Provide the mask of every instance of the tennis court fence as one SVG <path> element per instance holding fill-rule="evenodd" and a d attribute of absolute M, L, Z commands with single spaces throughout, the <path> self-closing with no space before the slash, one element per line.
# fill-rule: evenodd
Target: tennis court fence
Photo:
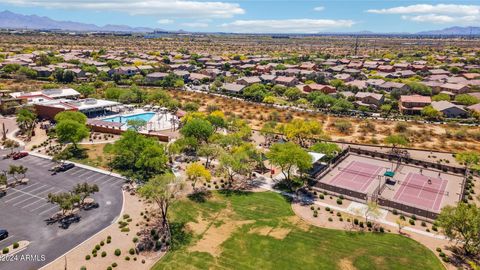
<path fill-rule="evenodd" d="M 364 203 L 367 199 L 367 194 L 347 189 L 332 185 L 319 181 L 315 182 L 315 187 L 324 190 L 339 194 L 353 198 L 360 199 Z"/>
<path fill-rule="evenodd" d="M 377 201 L 379 205 L 385 207 L 390 208 L 390 210 L 395 209 L 406 213 L 413 214 L 417 216 L 424 217 L 433 220 L 437 218 L 438 214 L 434 212 L 427 210 L 411 206 L 396 202 L 380 197 L 377 200 Z"/>

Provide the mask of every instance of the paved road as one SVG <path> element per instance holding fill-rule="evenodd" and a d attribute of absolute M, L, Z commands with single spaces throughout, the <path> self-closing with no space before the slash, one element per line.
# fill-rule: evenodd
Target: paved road
<path fill-rule="evenodd" d="M 9 230 L 10 237 L 0 242 L 0 249 L 20 240 L 27 240 L 31 242 L 27 249 L 17 254 L 19 259 L 21 255 L 36 255 L 37 259 L 32 261 L 0 262 L 0 270 L 21 269 L 36 269 L 52 261 L 112 223 L 121 212 L 123 201 L 121 187 L 124 182 L 121 178 L 82 168 L 76 167 L 68 171 L 52 176 L 47 169 L 55 165 L 51 160 L 32 156 L 28 156 L 16 161 L 10 160 L 0 160 L 0 170 L 5 170 L 10 164 L 23 165 L 29 168 L 27 176 L 30 180 L 29 184 L 9 189 L 6 196 L 0 198 L 0 227 Z M 96 183 L 101 191 L 92 196 L 99 204 L 100 208 L 80 212 L 81 219 L 79 223 L 74 223 L 67 229 L 60 228 L 58 223 L 47 225 L 45 219 L 50 217 L 59 210 L 58 206 L 48 203 L 46 199 L 48 193 L 58 193 L 68 191 L 76 184 L 81 182 Z"/>

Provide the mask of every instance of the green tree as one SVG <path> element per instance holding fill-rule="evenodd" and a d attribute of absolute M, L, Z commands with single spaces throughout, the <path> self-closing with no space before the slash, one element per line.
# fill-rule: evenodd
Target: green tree
<path fill-rule="evenodd" d="M 55 132 L 57 136 L 58 141 L 65 144 L 69 143 L 73 144 L 74 149 L 78 149 L 78 143 L 89 136 L 89 130 L 85 124 L 82 124 L 74 120 L 63 120 L 57 124 L 55 128 Z"/>
<path fill-rule="evenodd" d="M 440 93 L 432 97 L 432 101 L 449 101 L 451 100 L 450 95 L 449 95 L 445 93 Z"/>
<path fill-rule="evenodd" d="M 290 142 L 285 143 L 277 143 L 272 145 L 269 152 L 266 155 L 269 160 L 271 164 L 275 165 L 281 168 L 282 173 L 289 186 L 291 187 L 291 174 L 297 169 L 302 172 L 306 171 L 312 167 L 312 159 L 310 155 L 303 149 L 299 146 Z"/>
<path fill-rule="evenodd" d="M 292 140 L 303 146 L 307 139 L 311 139 L 316 135 L 322 134 L 322 127 L 318 121 L 307 121 L 300 119 L 295 119 L 290 122 L 286 124 L 281 128 L 285 137 L 290 140 Z"/>
<path fill-rule="evenodd" d="M 81 85 L 76 87 L 75 90 L 77 90 L 82 96 L 87 97 L 93 94 L 95 94 L 96 91 L 94 86 L 87 84 L 83 84 Z"/>
<path fill-rule="evenodd" d="M 83 183 L 79 183 L 73 187 L 72 193 L 79 196 L 80 200 L 80 204 L 83 205 L 86 198 L 91 195 L 97 192 L 99 192 L 99 187 L 95 184 L 89 184 L 85 182 Z"/>
<path fill-rule="evenodd" d="M 137 133 L 143 126 L 144 128 L 147 124 L 147 121 L 139 119 L 131 119 L 133 120 L 128 120 L 127 123 L 128 127 L 134 129 Z"/>
<path fill-rule="evenodd" d="M 477 255 L 480 251 L 480 209 L 474 205 L 470 205 L 461 202 L 456 206 L 446 206 L 442 209 L 440 214 L 437 219 L 438 224 L 443 230 L 445 235 L 450 239 L 461 245 L 463 251 L 468 255 Z"/>
<path fill-rule="evenodd" d="M 388 144 L 392 146 L 392 151 L 398 146 L 407 146 L 409 143 L 408 139 L 402 134 L 394 134 L 387 136 L 384 141 L 387 145 Z"/>
<path fill-rule="evenodd" d="M 421 111 L 421 115 L 425 117 L 426 119 L 431 120 L 437 120 L 441 118 L 443 114 L 442 113 L 431 106 L 425 106 Z"/>
<path fill-rule="evenodd" d="M 413 93 L 419 94 L 420 95 L 431 96 L 432 92 L 432 89 L 428 86 L 418 82 L 408 82 L 407 85 Z"/>
<path fill-rule="evenodd" d="M 289 99 L 287 100 L 293 101 L 297 100 L 301 97 L 302 93 L 303 92 L 299 89 L 295 87 L 289 87 L 284 93 L 284 95 Z"/>
<path fill-rule="evenodd" d="M 207 142 L 209 138 L 214 132 L 214 128 L 212 124 L 208 121 L 203 119 L 197 118 L 193 118 L 185 123 L 183 127 L 181 128 L 180 132 L 183 136 L 196 138 L 199 142 Z"/>
<path fill-rule="evenodd" d="M 209 168 L 212 161 L 219 156 L 222 152 L 222 147 L 221 149 L 218 145 L 212 144 L 204 144 L 199 147 L 197 151 L 197 154 L 202 157 L 205 157 L 206 161 L 205 162 L 205 168 Z"/>
<path fill-rule="evenodd" d="M 198 180 L 203 179 L 207 182 L 211 181 L 211 174 L 209 170 L 204 167 L 201 163 L 197 162 L 190 164 L 186 167 L 186 174 L 188 179 L 192 181 L 192 186 L 194 190 L 195 192 L 196 190 L 196 184 Z"/>
<path fill-rule="evenodd" d="M 57 204 L 62 211 L 62 215 L 65 215 L 67 211 L 72 210 L 73 210 L 75 204 L 80 202 L 80 197 L 69 192 L 62 192 L 64 193 L 52 194 L 54 193 L 49 193 L 47 197 L 48 202 L 52 203 L 53 204 Z"/>
<path fill-rule="evenodd" d="M 110 168 L 117 170 L 127 178 L 143 182 L 147 181 L 154 176 L 165 172 L 168 159 L 166 155 L 165 150 L 155 139 L 146 137 L 132 130 L 128 130 L 121 135 L 121 138 L 114 143 L 111 150 L 112 155 L 112 159 L 109 163 Z"/>
<path fill-rule="evenodd" d="M 28 109 L 23 108 L 18 111 L 17 115 L 16 122 L 20 130 L 23 134 L 27 134 L 27 137 L 29 141 L 33 133 L 35 127 L 37 116 L 35 113 Z"/>
<path fill-rule="evenodd" d="M 259 102 L 263 101 L 264 97 L 267 95 L 267 91 L 264 85 L 262 84 L 258 84 L 258 83 L 247 87 L 244 89 L 242 94 L 246 99 L 254 101 Z"/>
<path fill-rule="evenodd" d="M 319 142 L 321 143 L 317 143 L 312 146 L 311 146 L 310 150 L 315 152 L 325 154 L 325 159 L 328 160 L 332 159 L 334 157 L 341 152 L 341 149 L 337 144 L 333 143 L 323 142 Z"/>
<path fill-rule="evenodd" d="M 480 155 L 478 152 L 470 151 L 466 151 L 464 152 L 456 153 L 455 158 L 459 163 L 464 165 L 466 167 L 465 168 L 469 169 L 473 166 L 478 165 L 480 161 Z"/>
<path fill-rule="evenodd" d="M 473 105 L 479 103 L 480 103 L 480 100 L 477 98 L 473 96 L 466 94 L 460 94 L 455 97 L 455 101 L 460 104 L 463 105 L 468 106 Z"/>
<path fill-rule="evenodd" d="M 63 121 L 66 120 L 71 120 L 77 122 L 81 124 L 86 124 L 87 120 L 87 119 L 86 115 L 80 112 L 74 111 L 65 111 L 58 113 L 55 117 L 55 121 L 58 123 Z"/>
<path fill-rule="evenodd" d="M 144 198 L 152 201 L 156 203 L 160 212 L 161 223 L 163 228 L 166 228 L 168 233 L 167 240 L 171 239 L 170 238 L 170 231 L 168 219 L 168 211 L 171 205 L 177 198 L 179 193 L 183 187 L 183 183 L 177 180 L 174 175 L 170 174 L 165 174 L 161 175 L 158 175 L 151 179 L 142 186 L 139 190 L 139 195 Z"/>
<path fill-rule="evenodd" d="M 28 170 L 28 168 L 23 166 L 24 165 L 12 165 L 14 164 L 10 165 L 9 166 L 7 173 L 7 174 L 12 175 L 12 176 L 17 182 L 17 174 L 22 176 L 21 177 L 20 179 L 25 178 L 25 176 Z"/>

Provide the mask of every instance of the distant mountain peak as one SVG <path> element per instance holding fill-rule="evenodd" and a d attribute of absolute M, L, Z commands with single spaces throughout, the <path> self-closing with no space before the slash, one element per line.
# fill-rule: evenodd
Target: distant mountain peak
<path fill-rule="evenodd" d="M 74 31 L 116 32 L 152 32 L 156 30 L 162 30 L 145 27 L 132 27 L 125 25 L 116 25 L 110 24 L 103 26 L 98 26 L 94 24 L 90 24 L 68 21 L 57 21 L 45 16 L 31 15 L 24 15 L 15 13 L 8 10 L 0 11 L 0 28 L 23 29 L 50 30 L 54 29 Z"/>

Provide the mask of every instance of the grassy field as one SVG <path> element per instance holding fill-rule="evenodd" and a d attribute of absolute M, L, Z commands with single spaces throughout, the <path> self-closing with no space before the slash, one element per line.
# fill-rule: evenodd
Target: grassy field
<path fill-rule="evenodd" d="M 394 234 L 357 233 L 325 229 L 308 225 L 295 216 L 288 201 L 280 195 L 273 193 L 214 193 L 202 203 L 188 199 L 177 202 L 171 209 L 171 220 L 177 240 L 173 243 L 173 250 L 158 262 L 153 269 L 299 269 L 434 269 L 445 269 L 432 252 L 413 240 Z"/>

